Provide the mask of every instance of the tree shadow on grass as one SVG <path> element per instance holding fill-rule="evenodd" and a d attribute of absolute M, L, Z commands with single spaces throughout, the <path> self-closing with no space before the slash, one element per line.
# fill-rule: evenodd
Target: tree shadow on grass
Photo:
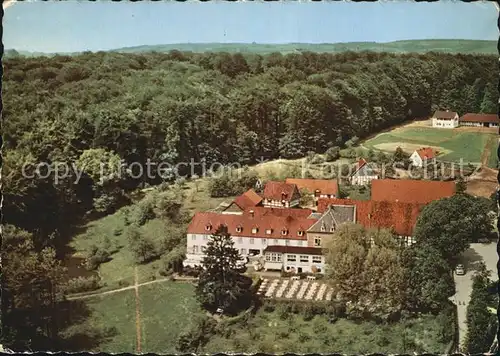
<path fill-rule="evenodd" d="M 94 325 L 89 322 L 92 315 L 92 310 L 84 301 L 78 300 L 69 301 L 67 300 L 60 303 L 58 310 L 58 325 L 60 332 L 56 344 L 56 351 L 62 351 L 73 352 L 98 350 L 100 345 L 110 340 L 117 335 L 117 331 L 115 327 L 102 327 Z"/>

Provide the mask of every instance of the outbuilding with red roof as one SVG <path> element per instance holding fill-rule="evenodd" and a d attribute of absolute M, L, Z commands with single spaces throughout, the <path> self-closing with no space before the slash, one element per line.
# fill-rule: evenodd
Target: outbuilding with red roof
<path fill-rule="evenodd" d="M 425 147 L 417 150 L 413 152 L 413 153 L 410 157 L 410 159 L 412 163 L 415 167 L 422 167 L 428 164 L 436 163 L 435 162 L 436 156 L 436 154 L 435 150 L 430 147 Z"/>

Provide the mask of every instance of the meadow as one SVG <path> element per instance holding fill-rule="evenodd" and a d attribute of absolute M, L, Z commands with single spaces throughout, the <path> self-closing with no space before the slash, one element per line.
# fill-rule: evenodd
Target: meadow
<path fill-rule="evenodd" d="M 189 283 L 167 281 L 161 283 L 146 285 L 139 288 L 141 351 L 145 353 L 174 353 L 178 336 L 190 327 L 192 319 L 201 311 L 194 297 L 193 285 Z M 112 353 L 135 353 L 137 349 L 136 303 L 134 290 L 126 290 L 113 294 L 93 297 L 84 301 L 88 310 L 89 315 L 80 323 L 76 323 L 62 333 L 67 338 L 72 340 L 72 344 L 76 351 L 88 351 Z M 82 338 L 76 343 L 75 338 L 90 331 L 92 335 L 100 335 L 92 340 L 88 338 Z"/>
<path fill-rule="evenodd" d="M 408 126 L 395 129 L 389 132 L 379 134 L 363 143 L 364 147 L 387 152 L 394 152 L 398 146 L 409 154 L 421 147 L 433 147 L 438 153 L 438 159 L 445 161 L 459 162 L 461 158 L 466 163 L 480 163 L 485 150 L 492 150 L 493 148 L 489 140 L 497 135 L 491 132 L 476 132 L 461 128 L 449 130 L 432 128 L 433 127 L 417 127 Z"/>

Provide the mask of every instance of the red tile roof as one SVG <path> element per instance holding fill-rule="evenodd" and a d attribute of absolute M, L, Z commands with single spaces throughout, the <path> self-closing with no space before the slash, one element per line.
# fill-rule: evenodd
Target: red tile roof
<path fill-rule="evenodd" d="M 295 192 L 298 192 L 298 187 L 294 184 L 288 184 L 284 182 L 270 181 L 266 183 L 263 194 L 263 198 L 273 200 L 277 200 L 281 201 L 283 200 L 287 201 L 291 201 L 293 196 Z"/>
<path fill-rule="evenodd" d="M 500 120 L 497 114 L 483 114 L 467 113 L 458 120 L 461 122 L 470 122 L 489 123 L 500 123 Z"/>
<path fill-rule="evenodd" d="M 417 153 L 420 157 L 423 160 L 435 158 L 435 153 L 433 149 L 429 147 L 425 147 L 427 148 L 422 148 L 416 151 Z"/>
<path fill-rule="evenodd" d="M 338 195 L 338 184 L 336 180 L 316 179 L 303 179 L 287 178 L 286 181 L 287 184 L 294 184 L 300 189 L 304 189 L 312 193 L 319 191 L 320 194 L 331 194 Z"/>
<path fill-rule="evenodd" d="M 290 216 L 296 219 L 306 219 L 311 215 L 313 211 L 309 209 L 295 208 L 288 208 L 284 209 L 280 208 L 255 207 L 254 207 L 246 208 L 242 215 L 252 216 L 251 215 L 252 210 L 254 216 L 271 216 L 286 217 Z"/>
<path fill-rule="evenodd" d="M 424 204 L 394 202 L 382 201 L 365 201 L 345 199 L 319 199 L 318 206 L 318 212 L 324 212 L 331 204 L 340 205 L 352 205 L 356 206 L 356 222 L 362 225 L 366 228 L 392 228 L 397 235 L 404 236 L 412 236 L 418 216 Z"/>
<path fill-rule="evenodd" d="M 377 201 L 389 201 L 426 204 L 436 200 L 451 196 L 455 194 L 455 183 L 452 181 L 445 182 L 441 181 L 415 180 L 405 179 L 380 179 L 372 181 L 371 192 L 371 199 Z"/>
<path fill-rule="evenodd" d="M 299 254 L 310 255 L 322 255 L 323 253 L 321 248 L 310 247 L 290 246 L 276 245 L 267 246 L 265 250 L 264 248 L 264 253 L 268 252 L 287 253 Z"/>
<path fill-rule="evenodd" d="M 239 236 L 260 238 L 277 239 L 307 240 L 306 233 L 307 229 L 318 220 L 312 219 L 296 219 L 290 216 L 285 217 L 270 215 L 255 215 L 254 217 L 246 214 L 240 215 L 226 214 L 222 214 L 211 212 L 197 212 L 188 227 L 187 233 L 192 234 L 210 234 L 215 232 L 220 225 L 226 225 L 229 233 L 233 236 Z M 257 233 L 252 232 L 252 228 L 257 228 Z M 266 233 L 267 229 L 271 229 L 271 234 Z M 298 235 L 299 230 L 303 232 L 302 236 Z M 284 229 L 287 234 L 282 234 Z M 241 231 L 236 230 L 241 227 Z"/>
<path fill-rule="evenodd" d="M 362 158 L 358 160 L 356 168 L 356 171 L 360 169 L 365 165 L 367 164 L 367 161 L 363 158 Z"/>
<path fill-rule="evenodd" d="M 262 196 L 261 198 L 253 189 L 251 189 L 234 199 L 234 203 L 243 210 L 250 207 L 254 207 L 260 204 L 262 200 Z"/>

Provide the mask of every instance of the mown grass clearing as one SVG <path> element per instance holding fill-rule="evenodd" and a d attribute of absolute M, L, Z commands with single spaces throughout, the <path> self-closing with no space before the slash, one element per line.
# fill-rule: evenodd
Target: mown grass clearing
<path fill-rule="evenodd" d="M 399 146 L 408 153 L 411 153 L 418 148 L 431 146 L 439 152 L 439 159 L 446 161 L 450 161 L 459 162 L 461 158 L 464 162 L 479 163 L 487 142 L 494 134 L 490 132 L 472 132 L 467 130 L 457 129 L 439 129 L 428 127 L 413 127 L 401 127 L 387 133 L 383 133 L 363 143 L 365 147 L 388 152 L 393 152 Z"/>
<path fill-rule="evenodd" d="M 141 308 L 142 352 L 164 354 L 176 353 L 175 345 L 180 334 L 191 327 L 191 323 L 195 319 L 196 315 L 202 313 L 194 294 L 194 287 L 191 283 L 173 282 L 165 282 L 161 283 L 148 285 L 141 287 L 139 291 Z"/>
<path fill-rule="evenodd" d="M 73 351 L 81 351 L 115 353 L 136 353 L 136 326 L 135 297 L 134 290 L 128 290 L 114 294 L 102 296 L 98 296 L 84 301 L 72 301 L 69 305 L 69 311 L 73 317 L 80 313 L 83 308 L 89 314 L 62 332 L 64 339 L 68 340 Z"/>

